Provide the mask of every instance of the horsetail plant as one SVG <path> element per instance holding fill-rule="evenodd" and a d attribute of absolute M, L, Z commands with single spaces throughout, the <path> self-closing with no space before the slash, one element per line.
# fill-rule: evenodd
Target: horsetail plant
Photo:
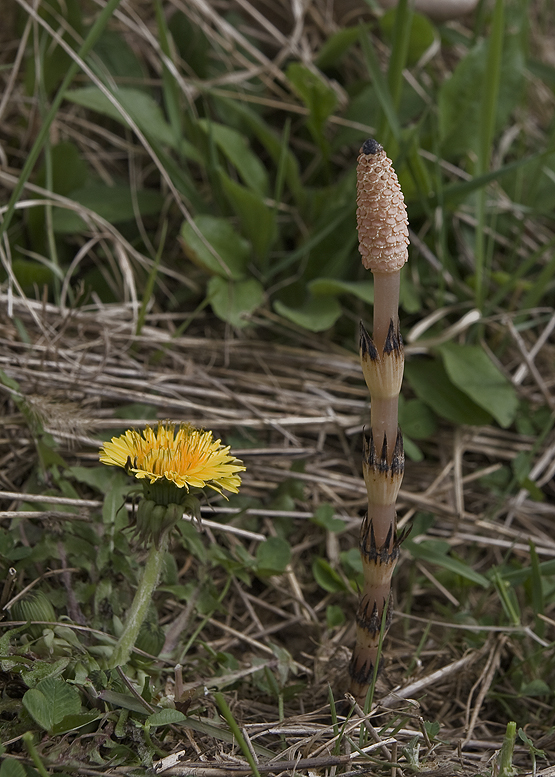
<path fill-rule="evenodd" d="M 382 146 L 372 138 L 363 143 L 357 166 L 357 224 L 363 266 L 373 272 L 374 282 L 373 336 L 371 338 L 361 322 L 360 353 L 363 374 L 371 396 L 371 421 L 369 435 L 364 438 L 363 472 L 368 496 L 368 511 L 362 522 L 359 547 L 362 559 L 364 580 L 356 617 L 356 643 L 350 663 L 351 693 L 362 707 L 377 667 L 382 622 L 388 629 L 391 619 L 391 580 L 403 537 L 397 535 L 395 506 L 404 471 L 403 439 L 398 424 L 398 398 L 402 382 L 404 363 L 403 344 L 399 329 L 398 308 L 401 269 L 408 258 L 408 220 L 403 196 L 395 171 Z"/>

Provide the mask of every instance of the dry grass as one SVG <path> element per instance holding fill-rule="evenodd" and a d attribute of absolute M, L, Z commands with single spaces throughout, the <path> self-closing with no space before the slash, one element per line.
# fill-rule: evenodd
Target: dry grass
<path fill-rule="evenodd" d="M 133 401 L 153 408 L 159 418 L 170 417 L 210 428 L 225 439 L 239 431 L 252 447 L 234 450 L 247 464 L 242 493 L 262 505 L 249 512 L 258 519 L 255 531 L 246 513 L 219 505 L 205 512 L 205 542 L 241 543 L 252 551 L 262 537 L 274 535 L 273 519 L 290 517 L 293 561 L 285 574 L 249 589 L 234 582 L 225 599 L 226 616 L 212 616 L 201 631 L 202 641 L 187 671 L 185 690 L 192 694 L 219 681 L 211 677 L 206 651 L 227 651 L 241 660 L 235 678 L 248 677 L 254 659 L 275 667 L 275 644 L 291 653 L 291 672 L 307 686 L 285 705 L 285 720 L 278 720 L 275 703 L 247 685 L 237 687 L 233 711 L 253 740 L 270 748 L 279 740 L 290 746 L 276 757 L 283 761 L 300 759 L 297 770 L 337 765 L 357 769 L 367 762 L 343 740 L 342 759 L 333 760 L 335 730 L 329 721 L 328 682 L 340 700 L 346 688 L 346 667 L 354 636 L 355 594 L 325 594 L 311 579 L 311 558 L 323 552 L 338 570 L 339 552 L 356 546 L 358 525 L 366 494 L 359 466 L 362 424 L 367 420 L 366 394 L 357 357 L 321 339 L 287 329 L 283 321 L 260 319 L 283 336 L 264 341 L 252 330 L 241 338 L 228 334 L 201 315 L 186 337 L 171 337 L 171 317 L 151 316 L 139 338 L 134 337 L 130 307 L 114 306 L 63 311 L 50 304 L 17 300 L 13 319 L 4 315 L 0 326 L 2 370 L 18 382 L 26 401 L 58 443 L 67 463 L 95 464 L 99 442 L 90 436 L 122 427 L 113 411 Z M 493 685 L 502 694 L 504 667 L 519 650 L 525 656 L 539 641 L 528 618 L 519 626 L 489 626 L 442 617 L 441 613 L 499 608 L 492 593 L 478 607 L 479 590 L 472 589 L 464 603 L 442 585 L 432 565 L 403 556 L 395 582 L 397 610 L 385 650 L 385 669 L 379 681 L 373 725 L 389 743 L 375 751 L 384 769 L 415 736 L 421 744 L 422 775 L 480 774 L 500 744 L 506 719 L 498 703 L 487 695 Z M 402 526 L 420 509 L 437 517 L 427 536 L 444 539 L 466 559 L 470 547 L 475 569 L 484 573 L 508 553 L 526 562 L 529 540 L 534 542 L 541 561 L 555 557 L 555 544 L 550 532 L 555 510 L 552 502 L 534 503 L 524 491 L 509 500 L 496 501 L 479 480 L 522 452 L 533 453 L 536 482 L 545 487 L 554 475 L 555 447 L 551 440 L 537 449 L 533 438 L 490 428 L 444 429 L 428 446 L 425 463 L 409 464 L 398 506 Z M 35 461 L 34 442 L 4 388 L 1 450 L 4 521 L 23 496 L 16 493 Z M 240 769 L 212 739 L 194 731 L 179 750 L 187 761 L 200 761 L 186 772 L 218 776 Z M 304 484 L 304 497 L 291 513 L 264 507 L 270 493 L 291 475 L 291 463 L 304 459 L 305 469 L 293 475 Z M 321 502 L 332 503 L 345 529 L 325 536 L 308 520 Z M 550 731 L 542 726 L 542 701 L 526 700 L 536 744 L 555 757 Z M 164 602 L 162 622 L 190 630 L 193 615 L 170 597 Z M 347 616 L 344 627 L 327 631 L 325 613 L 328 603 L 341 604 Z M 532 394 L 541 392 L 527 358 L 518 363 L 515 349 L 514 373 L 528 367 L 522 390 Z M 46 521 L 58 534 L 68 516 L 56 511 L 55 499 L 51 509 L 28 518 Z M 195 560 L 174 547 L 184 581 L 194 576 Z M 72 519 L 91 520 L 98 502 L 83 499 Z M 439 741 L 429 743 L 423 721 L 440 721 Z M 516 764 L 527 765 L 527 750 L 516 746 Z M 346 728 L 358 739 L 357 712 Z M 545 613 L 549 634 L 553 627 L 553 607 Z M 554 377 L 544 373 L 540 385 L 550 385 Z M 291 763 L 263 770 L 288 771 Z M 137 417 L 129 425 L 141 426 L 145 421 Z"/>
<path fill-rule="evenodd" d="M 66 510 L 68 499 L 20 493 L 37 463 L 36 430 L 51 434 L 68 465 L 96 466 L 99 441 L 128 425 L 139 427 L 153 418 L 187 421 L 214 430 L 247 465 L 241 496 L 253 506 L 215 503 L 203 509 L 203 542 L 254 554 L 262 538 L 275 535 L 277 521 L 288 521 L 292 560 L 285 573 L 248 585 L 232 580 L 221 608 L 205 621 L 185 660 L 182 680 L 172 661 L 159 661 L 159 699 L 170 698 L 178 685 L 191 702 L 191 729 L 175 728 L 163 744 L 178 755 L 159 756 L 158 772 L 214 777 L 250 773 L 240 752 L 208 726 L 215 702 L 203 690 L 223 687 L 245 737 L 258 749 L 259 773 L 428 775 L 491 775 L 507 722 L 518 712 L 533 743 L 546 752 L 540 766 L 555 762 L 553 706 L 541 696 L 517 696 L 511 667 L 523 665 L 542 647 L 547 681 L 552 683 L 555 616 L 550 575 L 546 575 L 545 633 L 540 637 L 523 592 L 517 591 L 523 614 L 520 622 L 507 626 L 497 591 L 461 582 L 451 589 L 437 565 L 403 551 L 394 584 L 396 606 L 371 721 L 359 709 L 338 705 L 339 722 L 347 708 L 353 713 L 340 734 L 330 717 L 328 683 L 340 703 L 347 686 L 346 669 L 354 639 L 355 590 L 328 594 L 316 584 L 310 565 L 321 556 L 345 579 L 340 553 L 357 547 L 359 522 L 367 500 L 360 464 L 362 428 L 368 421 L 368 396 L 355 351 L 298 329 L 267 310 L 259 310 L 250 327 L 238 333 L 182 302 L 179 290 L 199 291 L 204 279 L 196 270 L 184 269 L 178 240 L 167 247 L 159 276 L 158 300 L 150 307 L 140 334 L 136 335 L 140 304 L 137 283 L 152 267 L 164 219 L 138 248 L 97 214 L 29 183 L 18 207 L 27 211 L 39 194 L 79 213 L 90 229 L 75 247 L 74 261 L 61 285 L 59 306 L 23 291 L 11 276 L 0 294 L 0 369 L 19 384 L 21 394 L 0 384 L 0 519 L 7 528 L 23 500 L 27 511 L 17 513 L 21 543 L 30 545 L 26 530 L 40 524 L 59 539 L 68 521 L 96 522 L 101 503 L 92 492 Z M 423 538 L 446 541 L 465 565 L 482 574 L 501 564 L 528 567 L 531 541 L 541 562 L 555 558 L 554 515 L 555 438 L 552 431 L 543 439 L 490 426 L 456 428 L 444 423 L 433 438 L 422 442 L 424 461 L 408 463 L 398 505 L 401 528 L 423 512 L 434 518 Z M 185 9 L 219 48 L 227 73 L 201 86 L 215 90 L 234 82 L 239 99 L 269 106 L 279 115 L 297 117 L 306 113 L 284 79 L 281 66 L 291 55 L 309 65 L 320 44 L 355 11 L 345 4 L 334 17 L 327 3 L 254 5 L 172 0 L 171 6 Z M 527 311 L 527 329 L 515 328 L 513 313 L 485 321 L 489 340 L 507 343 L 501 366 L 524 401 L 554 409 L 554 315 L 550 308 Z M 137 186 L 164 178 L 152 147 L 93 122 L 82 109 L 65 103 L 52 128 L 53 140 L 72 140 L 101 179 L 111 183 L 126 169 Z M 18 65 L 4 72 L 0 112 L 2 200 L 8 201 L 39 122 L 36 96 L 29 96 L 21 84 L 21 39 L 6 34 L 2 61 Z M 162 72 L 151 2 L 124 3 L 113 23 L 151 70 L 153 84 L 160 87 Z M 192 634 L 203 618 L 168 594 L 159 597 L 161 622 L 166 628 L 168 653 Z M 544 501 L 534 501 L 527 489 L 494 490 L 492 476 L 519 456 L 530 456 L 530 480 L 544 493 Z M 81 267 L 98 267 L 120 302 L 109 306 L 94 299 L 76 308 Z M 73 628 L 88 630 L 70 593 L 80 570 L 64 568 L 63 555 L 44 564 L 43 578 L 58 576 L 68 595 Z M 282 719 L 277 699 L 249 680 L 264 665 L 287 678 Z M 202 570 L 196 559 L 177 543 L 174 548 L 180 583 L 195 581 Z M 186 200 L 162 179 L 168 219 L 175 226 L 188 211 Z M 526 120 L 533 137 L 540 133 L 554 95 L 539 88 L 538 106 Z M 344 529 L 327 533 L 310 520 L 321 503 L 331 504 Z M 550 224 L 529 222 L 526 247 L 530 253 L 552 240 Z M 86 737 L 45 744 L 46 755 L 70 749 L 76 760 L 87 751 Z M 445 310 L 446 339 L 470 326 L 458 305 Z M 291 479 L 302 485 L 293 505 L 278 506 L 276 490 Z M 327 605 L 339 605 L 347 616 L 343 626 L 326 628 Z M 238 665 L 222 676 L 215 675 L 216 654 L 231 653 Z M 79 765 L 78 774 L 139 774 L 127 767 L 89 768 Z M 527 774 L 533 773 L 528 748 L 516 745 L 514 763 Z M 124 422 L 117 412 L 131 403 L 153 412 Z M 183 100 L 191 103 L 199 92 L 194 77 L 180 81 Z M 214 587 L 223 592 L 229 578 L 221 567 L 212 567 Z M 438 339 L 410 344 L 407 359 L 426 352 Z M 245 22 L 233 28 L 224 14 L 239 7 Z M 260 76 L 264 93 L 251 93 L 253 74 Z M 332 115 L 333 124 L 373 130 Z M 436 721 L 442 725 L 436 739 L 426 724 Z M 6 266 L 10 260 L 8 243 L 1 248 Z M 22 758 L 16 741 L 8 752 Z M 185 335 L 176 331 L 190 315 Z M 550 766 L 536 775 L 555 775 Z M 542 21 L 542 3 L 534 11 Z"/>

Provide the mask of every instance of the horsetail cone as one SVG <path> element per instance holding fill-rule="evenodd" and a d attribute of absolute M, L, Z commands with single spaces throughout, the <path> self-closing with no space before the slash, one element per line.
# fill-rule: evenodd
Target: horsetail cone
<path fill-rule="evenodd" d="M 371 426 L 368 439 L 364 440 L 363 472 L 368 496 L 368 511 L 362 523 L 359 546 L 363 567 L 364 580 L 356 617 L 356 643 L 350 664 L 351 694 L 363 705 L 378 660 L 380 633 L 383 624 L 387 631 L 391 618 L 391 580 L 403 538 L 397 536 L 395 504 L 404 472 L 403 440 L 398 425 L 398 399 L 403 375 L 404 355 L 398 320 L 399 285 L 400 271 L 408 257 L 408 221 L 403 195 L 395 172 L 381 145 L 371 138 L 365 142 L 358 157 L 357 174 L 357 219 L 360 251 L 364 267 L 372 271 L 374 278 L 374 313 L 372 338 L 361 323 L 360 342 L 360 355 L 363 374 L 371 396 Z"/>
<path fill-rule="evenodd" d="M 357 161 L 357 226 L 359 238 L 359 249 L 364 267 L 372 271 L 375 280 L 374 301 L 374 324 L 373 339 L 378 350 L 383 350 L 391 322 L 397 329 L 399 282 L 399 272 L 407 260 L 409 238 L 407 212 L 398 178 L 382 146 L 373 139 L 368 139 L 363 145 Z"/>
<path fill-rule="evenodd" d="M 374 272 L 385 273 L 393 273 L 399 271 L 408 259 L 408 245 L 409 241 L 407 212 L 402 191 L 391 161 L 386 155 L 382 146 L 373 139 L 369 139 L 363 145 L 357 161 L 357 222 L 359 238 L 359 247 L 364 267 Z"/>

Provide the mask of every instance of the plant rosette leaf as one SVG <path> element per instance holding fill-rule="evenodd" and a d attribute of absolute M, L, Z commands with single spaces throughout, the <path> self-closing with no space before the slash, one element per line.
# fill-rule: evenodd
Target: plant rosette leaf
<path fill-rule="evenodd" d="M 474 425 L 486 425 L 491 423 L 492 415 L 477 404 L 466 394 L 454 385 L 450 379 L 443 364 L 437 359 L 409 359 L 405 365 L 405 374 L 407 379 L 418 398 L 434 411 L 438 415 L 455 424 Z"/>
<path fill-rule="evenodd" d="M 329 593 L 345 592 L 350 590 L 339 573 L 333 569 L 329 563 L 324 559 L 320 557 L 314 560 L 312 566 L 312 572 L 315 580 L 319 586 Z"/>
<path fill-rule="evenodd" d="M 299 62 L 293 62 L 287 68 L 286 75 L 291 84 L 309 110 L 309 117 L 307 121 L 307 125 L 312 135 L 321 148 L 325 145 L 325 141 L 323 131 L 326 120 L 335 109 L 337 104 L 337 95 L 328 83 L 314 72 Z"/>
<path fill-rule="evenodd" d="M 328 503 L 323 503 L 317 507 L 311 519 L 312 522 L 332 532 L 338 532 L 345 528 L 345 523 L 340 519 L 335 517 L 335 509 L 333 505 Z"/>
<path fill-rule="evenodd" d="M 260 258 L 264 258 L 275 240 L 276 236 L 276 227 L 275 212 L 265 203 L 262 195 L 245 187 L 232 179 L 220 169 L 219 174 L 223 189 L 231 206 L 238 217 L 243 233 L 250 241 L 256 255 Z"/>
<path fill-rule="evenodd" d="M 255 279 L 240 280 L 236 282 L 228 281 L 220 277 L 212 277 L 208 283 L 207 296 L 215 314 L 222 320 L 238 328 L 242 328 L 248 325 L 248 316 L 254 312 L 264 301 L 264 290 L 261 284 Z"/>
<path fill-rule="evenodd" d="M 181 230 L 182 245 L 187 256 L 190 260 L 210 273 L 226 279 L 241 280 L 245 275 L 250 255 L 250 247 L 248 241 L 237 232 L 230 223 L 228 219 L 206 215 L 199 215 L 194 218 L 194 227 L 188 221 L 183 224 Z"/>
<path fill-rule="evenodd" d="M 77 715 L 81 709 L 81 703 L 78 691 L 60 678 L 48 677 L 39 682 L 36 687 L 27 691 L 23 697 L 23 706 L 39 726 L 47 731 L 52 732 L 56 724 L 58 724 L 67 716 Z"/>
<path fill-rule="evenodd" d="M 453 343 L 446 343 L 439 348 L 447 374 L 453 383 L 477 404 L 491 414 L 503 428 L 507 428 L 514 420 L 518 407 L 518 397 L 514 388 L 480 346 L 466 345 L 460 345 Z"/>
<path fill-rule="evenodd" d="M 168 709 L 163 709 L 147 717 L 146 723 L 152 728 L 182 723 L 187 720 L 186 716 L 181 712 L 175 709 L 166 708 Z"/>
<path fill-rule="evenodd" d="M 374 299 L 374 286 L 373 281 L 344 281 L 332 278 L 319 278 L 312 281 L 308 284 L 310 292 L 314 297 L 325 296 L 338 296 L 342 294 L 351 295 L 356 297 L 369 305 L 373 305 Z"/>
<path fill-rule="evenodd" d="M 320 332 L 328 329 L 334 325 L 341 315 L 342 312 L 340 303 L 332 296 L 327 295 L 319 297 L 313 297 L 306 302 L 301 308 L 291 308 L 279 300 L 274 301 L 274 307 L 277 313 L 297 325 L 312 332 Z"/>
<path fill-rule="evenodd" d="M 8 756 L 3 758 L 0 768 L 0 777 L 27 777 L 28 773 L 23 765 L 17 760 Z"/>
<path fill-rule="evenodd" d="M 404 548 L 409 551 L 413 558 L 421 560 L 438 566 L 449 571 L 485 588 L 490 587 L 490 581 L 466 564 L 456 559 L 439 549 L 439 544 L 436 542 L 425 541 L 418 543 L 407 539 L 403 544 Z M 444 551 L 448 550 L 447 544 Z"/>
<path fill-rule="evenodd" d="M 487 69 L 488 51 L 487 40 L 482 40 L 467 53 L 457 66 L 450 77 L 441 85 L 438 95 L 439 127 L 443 152 L 451 158 L 470 149 L 477 150 L 480 136 L 480 124 L 483 120 L 481 101 L 475 97 L 483 93 L 484 83 L 488 76 Z M 518 34 L 506 36 L 503 46 L 501 69 L 503 75 L 500 81 L 496 115 L 496 130 L 504 126 L 515 107 L 519 104 L 524 83 L 525 57 Z"/>
<path fill-rule="evenodd" d="M 263 577 L 279 574 L 283 573 L 291 560 L 291 550 L 289 544 L 283 539 L 279 537 L 270 537 L 259 545 L 256 554 L 256 559 L 257 563 L 256 574 Z"/>
<path fill-rule="evenodd" d="M 171 127 L 166 121 L 160 107 L 154 98 L 146 92 L 132 87 L 121 87 L 113 92 L 114 99 L 136 124 L 139 129 L 152 139 L 166 146 L 176 148 L 176 140 Z M 65 92 L 65 99 L 113 119 L 127 127 L 127 122 L 118 108 L 97 86 L 88 86 Z M 201 161 L 197 150 L 188 142 L 182 140 L 181 152 L 187 157 L 197 162 Z"/>
<path fill-rule="evenodd" d="M 225 125 L 199 118 L 198 124 L 213 141 L 228 160 L 237 170 L 247 187 L 261 196 L 267 196 L 269 189 L 269 184 L 267 171 L 256 154 L 251 151 L 246 137 L 236 130 Z"/>

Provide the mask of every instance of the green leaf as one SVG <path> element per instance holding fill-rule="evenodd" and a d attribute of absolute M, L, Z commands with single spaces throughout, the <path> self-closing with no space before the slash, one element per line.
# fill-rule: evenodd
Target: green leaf
<path fill-rule="evenodd" d="M 22 763 L 14 758 L 9 756 L 4 756 L 0 768 L 0 777 L 27 777 L 27 773 Z"/>
<path fill-rule="evenodd" d="M 74 715 L 79 713 L 81 706 L 80 697 L 78 691 L 63 680 L 58 678 L 48 677 L 43 680 L 33 689 L 28 690 L 23 697 L 23 704 L 27 711 L 39 726 L 48 731 L 52 731 L 54 725 L 60 722 L 67 715 Z"/>
<path fill-rule="evenodd" d="M 200 215 L 195 217 L 194 222 L 196 229 L 188 222 L 184 223 L 181 230 L 181 236 L 186 255 L 193 261 L 211 273 L 226 278 L 239 280 L 244 277 L 250 256 L 250 250 L 248 242 L 236 232 L 228 219 L 206 215 Z M 199 237 L 198 232 L 205 237 L 204 241 Z"/>
<path fill-rule="evenodd" d="M 427 359 L 416 359 L 407 361 L 405 368 L 405 373 L 410 384 L 419 399 L 427 405 L 440 416 L 456 424 L 475 425 L 485 425 L 491 422 L 492 416 L 474 402 L 464 393 L 451 382 L 443 365 L 440 361 Z"/>
<path fill-rule="evenodd" d="M 177 49 L 184 60 L 199 78 L 204 79 L 208 77 L 208 68 L 210 49 L 210 43 L 202 29 L 191 21 L 183 11 L 175 9 L 168 22 L 169 30 L 174 40 Z"/>
<path fill-rule="evenodd" d="M 520 695 L 526 697 L 551 696 L 554 694 L 550 687 L 544 680 L 537 678 L 523 685 L 520 690 Z"/>
<path fill-rule="evenodd" d="M 338 64 L 344 55 L 349 49 L 359 38 L 361 28 L 368 29 L 370 25 L 366 24 L 365 25 L 351 26 L 345 27 L 332 34 L 324 43 L 319 50 L 315 63 L 319 69 L 324 70 L 334 67 Z"/>
<path fill-rule="evenodd" d="M 214 277 L 209 280 L 207 291 L 207 296 L 215 313 L 221 320 L 225 321 L 238 328 L 248 326 L 248 318 L 264 301 L 264 290 L 261 284 L 255 279 L 242 280 L 235 282 L 229 281 L 219 277 Z"/>
<path fill-rule="evenodd" d="M 311 518 L 312 522 L 324 528 L 329 531 L 336 532 L 345 528 L 345 523 L 341 519 L 335 518 L 335 509 L 333 505 L 328 503 L 321 503 L 316 509 L 312 517 Z"/>
<path fill-rule="evenodd" d="M 438 94 L 439 126 L 443 151 L 451 158 L 470 149 L 478 151 L 482 105 L 477 96 L 482 94 L 486 77 L 487 49 L 486 41 L 481 41 L 469 51 L 456 67 L 451 76 L 441 86 Z M 496 130 L 505 125 L 511 112 L 519 103 L 524 81 L 525 62 L 518 35 L 506 36 L 503 49 L 501 68 L 502 78 L 499 87 L 496 122 Z"/>
<path fill-rule="evenodd" d="M 453 383 L 477 404 L 492 415 L 503 428 L 508 427 L 514 420 L 518 406 L 518 398 L 514 388 L 480 346 L 466 345 L 459 345 L 455 343 L 446 343 L 439 348 L 448 376 Z"/>
<path fill-rule="evenodd" d="M 267 576 L 284 572 L 291 559 L 291 550 L 288 542 L 280 537 L 270 537 L 259 545 L 256 552 L 257 570 L 257 575 Z"/>
<path fill-rule="evenodd" d="M 85 185 L 88 172 L 87 166 L 82 158 L 78 149 L 73 143 L 66 141 L 53 146 L 50 152 L 52 169 L 52 191 L 64 196 Z M 47 184 L 46 167 L 44 163 L 37 174 L 36 184 L 44 188 Z"/>
<path fill-rule="evenodd" d="M 122 35 L 115 31 L 105 29 L 94 47 L 94 52 L 106 70 L 117 79 L 133 79 L 137 82 L 144 81 L 147 75 L 140 60 Z"/>
<path fill-rule="evenodd" d="M 100 717 L 100 713 L 97 711 L 91 711 L 77 714 L 70 714 L 63 717 L 62 720 L 56 723 L 52 726 L 51 733 L 53 735 L 58 735 L 73 731 L 88 725 L 96 720 Z"/>
<path fill-rule="evenodd" d="M 127 694 L 107 689 L 99 692 L 98 697 L 110 704 L 117 707 L 120 707 L 145 716 L 149 714 L 144 704 L 141 703 L 137 698 Z"/>
<path fill-rule="evenodd" d="M 289 148 L 284 146 L 283 140 L 259 115 L 239 101 L 218 96 L 214 96 L 214 100 L 222 105 L 226 112 L 252 132 L 271 157 L 276 166 L 280 163 L 281 157 L 285 155 L 285 178 L 290 189 L 297 202 L 304 202 L 305 194 L 302 181 L 300 176 L 298 160 Z"/>
<path fill-rule="evenodd" d="M 139 128 L 147 137 L 167 146 L 175 148 L 176 144 L 174 134 L 171 127 L 164 117 L 161 109 L 155 99 L 144 91 L 130 87 L 121 87 L 113 91 L 113 96 Z M 120 111 L 100 89 L 95 86 L 88 86 L 65 92 L 65 99 L 113 119 L 123 125 L 128 126 Z M 182 141 L 179 149 L 186 156 L 196 161 L 200 161 L 198 152 L 188 141 Z"/>
<path fill-rule="evenodd" d="M 311 293 L 314 297 L 329 295 L 336 295 L 345 294 L 352 295 L 372 306 L 374 299 L 374 285 L 372 281 L 344 281 L 332 278 L 319 278 L 310 282 L 308 286 Z"/>
<path fill-rule="evenodd" d="M 181 712 L 175 709 L 166 708 L 154 713 L 147 717 L 146 721 L 152 728 L 174 724 L 181 723 L 187 720 L 186 716 Z"/>
<path fill-rule="evenodd" d="M 437 37 L 437 33 L 435 28 L 428 18 L 419 13 L 413 12 L 407 54 L 407 66 L 413 65 L 417 63 L 425 52 L 432 46 Z M 379 24 L 385 38 L 390 42 L 393 40 L 393 35 L 395 23 L 396 9 L 390 9 L 379 19 Z"/>
<path fill-rule="evenodd" d="M 485 588 L 490 586 L 489 580 L 482 575 L 476 572 L 468 565 L 438 550 L 438 544 L 427 541 L 420 543 L 416 543 L 410 540 L 405 540 L 403 547 L 407 549 L 413 557 L 441 567 L 455 574 L 463 577 Z"/>
<path fill-rule="evenodd" d="M 274 301 L 274 307 L 277 313 L 301 327 L 313 332 L 319 332 L 329 329 L 339 318 L 342 312 L 340 304 L 334 297 L 329 296 L 315 297 L 310 299 L 300 308 L 295 309 L 288 306 L 279 300 Z"/>
<path fill-rule="evenodd" d="M 247 138 L 235 129 L 221 124 L 204 119 L 200 119 L 197 124 L 210 136 L 223 154 L 235 167 L 246 185 L 261 196 L 267 196 L 269 188 L 268 175 L 264 166 L 256 154 L 250 150 Z"/>
<path fill-rule="evenodd" d="M 108 186 L 100 182 L 89 184 L 85 187 L 72 192 L 71 199 L 77 203 L 96 213 L 110 223 L 115 224 L 136 219 L 135 207 L 142 216 L 157 215 L 163 206 L 164 199 L 159 192 L 152 190 L 138 190 L 133 193 L 129 187 L 124 185 Z M 54 231 L 60 234 L 70 234 L 88 229 L 87 225 L 76 212 L 56 206 L 53 210 L 53 221 Z"/>
<path fill-rule="evenodd" d="M 276 238 L 275 212 L 264 201 L 261 195 L 248 189 L 232 179 L 220 170 L 220 178 L 225 193 L 233 209 L 237 215 L 244 235 L 250 240 L 256 255 L 264 259 Z"/>
<path fill-rule="evenodd" d="M 309 111 L 309 117 L 307 121 L 307 125 L 316 142 L 323 148 L 325 142 L 323 132 L 325 123 L 330 114 L 334 111 L 337 104 L 337 97 L 333 89 L 318 75 L 301 63 L 293 62 L 287 68 L 286 75 L 295 90 L 299 95 Z"/>
<path fill-rule="evenodd" d="M 346 619 L 345 614 L 343 608 L 338 605 L 328 605 L 326 608 L 326 624 L 328 629 L 336 628 L 343 625 Z"/>
<path fill-rule="evenodd" d="M 431 437 L 435 432 L 437 428 L 437 424 L 434 415 L 426 404 L 418 399 L 413 399 L 405 402 L 399 407 L 399 424 L 404 434 L 415 439 L 425 439 Z"/>
<path fill-rule="evenodd" d="M 313 561 L 312 568 L 312 573 L 318 585 L 326 591 L 331 593 L 340 592 L 344 592 L 349 590 L 343 579 L 331 566 L 324 558 L 317 558 Z"/>

